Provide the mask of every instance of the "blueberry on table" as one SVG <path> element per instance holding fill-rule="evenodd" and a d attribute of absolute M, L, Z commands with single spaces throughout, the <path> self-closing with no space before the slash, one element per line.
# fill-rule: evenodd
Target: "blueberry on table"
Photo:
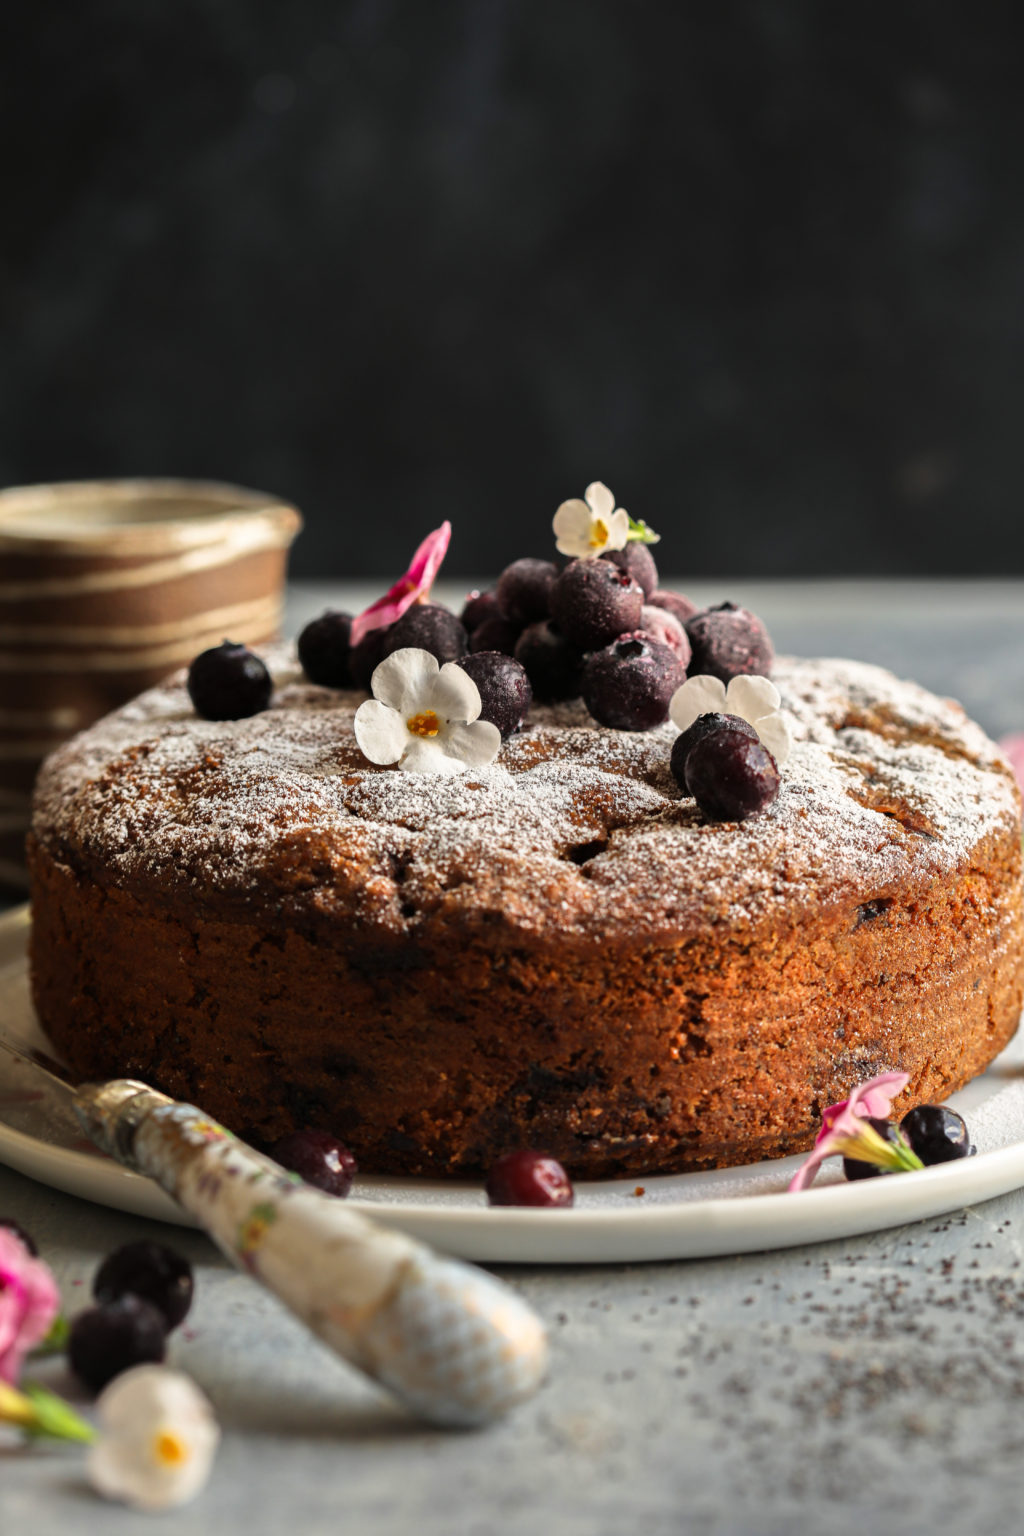
<path fill-rule="evenodd" d="M 219 646 L 208 649 L 195 658 L 189 669 L 187 686 L 190 697 L 197 714 L 206 719 L 221 721 L 244 719 L 257 714 L 268 708 L 272 694 L 272 679 L 263 661 L 244 645 L 226 640 Z"/>
<path fill-rule="evenodd" d="M 73 1373 L 94 1393 L 98 1393 L 121 1372 L 140 1364 L 161 1362 L 165 1355 L 167 1330 L 164 1316 L 159 1309 L 136 1295 L 127 1294 L 114 1301 L 95 1306 L 81 1313 L 72 1321 L 68 1342 L 68 1361 Z"/>
<path fill-rule="evenodd" d="M 278 1141 L 271 1149 L 272 1158 L 286 1169 L 297 1174 L 307 1183 L 337 1198 L 345 1198 L 350 1192 L 357 1169 L 356 1158 L 331 1132 L 304 1128 Z"/>
<path fill-rule="evenodd" d="M 523 666 L 512 657 L 497 651 L 479 651 L 461 660 L 458 664 L 476 684 L 481 700 L 480 719 L 495 724 L 504 741 L 521 727 L 529 710 L 533 694 L 529 678 Z"/>
<path fill-rule="evenodd" d="M 382 648 L 381 659 L 400 649 L 409 647 L 422 649 L 430 653 L 442 664 L 458 660 L 468 652 L 468 635 L 460 620 L 449 610 L 441 605 L 426 603 L 415 603 L 388 629 Z"/>
<path fill-rule="evenodd" d="M 506 1155 L 498 1160 L 487 1175 L 486 1190 L 489 1204 L 503 1206 L 565 1207 L 574 1203 L 573 1186 L 566 1171 L 555 1158 L 534 1150 L 524 1149 Z"/>
<path fill-rule="evenodd" d="M 686 776 L 686 762 L 693 747 L 704 737 L 724 728 L 737 730 L 753 741 L 759 740 L 756 730 L 744 720 L 739 717 L 716 712 L 709 712 L 700 716 L 684 731 L 680 733 L 673 744 L 670 760 L 671 771 L 679 786 L 686 794 L 692 794 Z"/>
<path fill-rule="evenodd" d="M 150 1240 L 141 1240 L 123 1246 L 111 1253 L 102 1263 L 93 1281 L 93 1295 L 99 1303 L 111 1303 L 130 1293 L 146 1301 L 163 1313 L 167 1330 L 177 1327 L 188 1313 L 193 1297 L 193 1274 L 188 1260 L 166 1245 Z"/>
<path fill-rule="evenodd" d="M 761 620 L 747 610 L 729 602 L 701 611 L 686 622 L 686 627 L 692 649 L 690 675 L 712 675 L 727 684 L 733 677 L 741 675 L 769 675 L 774 658 L 774 650 L 766 629 Z"/>
<path fill-rule="evenodd" d="M 315 684 L 336 689 L 351 687 L 351 675 L 349 670 L 351 615 L 337 610 L 329 610 L 305 626 L 298 638 L 297 647 L 299 659 L 307 678 Z"/>
<path fill-rule="evenodd" d="M 600 724 L 616 729 L 638 731 L 651 730 L 667 718 L 669 701 L 685 678 L 685 670 L 673 651 L 642 633 L 621 636 L 605 648 L 591 655 L 585 664 L 582 681 L 582 695 L 589 711 Z"/>
<path fill-rule="evenodd" d="M 694 744 L 685 760 L 685 775 L 688 787 L 703 813 L 712 820 L 741 822 L 772 805 L 779 792 L 779 773 L 771 754 L 755 739 L 731 725 L 709 733 Z"/>
<path fill-rule="evenodd" d="M 900 1123 L 900 1129 L 911 1148 L 927 1167 L 972 1155 L 976 1150 L 971 1141 L 965 1121 L 958 1113 L 944 1106 L 927 1104 L 919 1106 L 909 1111 Z"/>
<path fill-rule="evenodd" d="M 849 1180 L 857 1180 L 885 1174 L 894 1171 L 859 1159 L 843 1157 L 843 1174 Z M 866 1122 L 890 1145 L 898 1146 L 900 1142 L 899 1132 L 891 1121 L 878 1117 L 865 1117 Z"/>
<path fill-rule="evenodd" d="M 551 592 L 560 572 L 553 562 L 531 558 L 523 558 L 513 562 L 502 572 L 497 584 L 496 593 L 498 606 L 504 617 L 523 626 L 548 618 Z"/>
<path fill-rule="evenodd" d="M 612 563 L 599 558 L 595 560 L 573 560 L 562 572 L 553 586 L 551 597 L 551 618 L 569 641 L 585 650 L 593 650 L 607 645 L 619 635 L 639 630 L 644 598 L 643 589 L 632 577 Z"/>

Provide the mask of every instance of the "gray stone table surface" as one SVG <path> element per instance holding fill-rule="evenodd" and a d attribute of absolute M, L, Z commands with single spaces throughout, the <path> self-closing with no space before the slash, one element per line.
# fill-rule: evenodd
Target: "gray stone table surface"
<path fill-rule="evenodd" d="M 336 1362 L 252 1283 L 226 1266 L 202 1236 L 80 1203 L 0 1167 L 0 1210 L 28 1226 L 55 1269 L 69 1310 L 83 1306 L 96 1262 L 117 1243 L 144 1235 L 164 1236 L 189 1254 L 197 1270 L 197 1302 L 170 1355 L 208 1390 L 226 1432 L 213 1477 L 199 1502 L 162 1517 L 145 1517 L 99 1501 L 86 1489 L 74 1449 L 22 1451 L 0 1435 L 0 1534 L 118 1536 L 139 1532 L 317 1536 L 538 1536 L 678 1536 L 831 1536 L 886 1529 L 922 1536 L 941 1530 L 1020 1531 L 1024 1486 L 1024 1194 L 1018 1193 L 936 1220 L 850 1240 L 740 1258 L 579 1268 L 505 1267 L 502 1272 L 542 1314 L 552 1331 L 551 1378 L 535 1400 L 486 1433 L 452 1434 L 420 1427 Z M 1024 725 L 1024 582 L 980 584 L 700 584 L 698 598 L 746 600 L 766 618 L 781 649 L 864 656 L 960 697 L 994 733 Z M 293 620 L 358 594 L 308 587 L 293 592 Z M 36 1373 L 60 1390 L 74 1390 L 59 1360 Z"/>

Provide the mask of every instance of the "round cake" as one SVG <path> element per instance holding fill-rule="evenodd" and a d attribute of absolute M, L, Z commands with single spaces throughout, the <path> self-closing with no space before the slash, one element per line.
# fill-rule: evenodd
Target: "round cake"
<path fill-rule="evenodd" d="M 437 778 L 369 764 L 353 737 L 353 714 L 365 695 L 312 686 L 284 651 L 268 658 L 276 685 L 271 708 L 245 721 L 197 719 L 181 676 L 113 714 L 55 753 L 37 783 L 30 851 L 33 886 L 32 973 L 37 1012 L 56 1049 L 82 1077 L 136 1076 L 194 1103 L 262 1145 L 300 1127 L 330 1127 L 354 1148 L 365 1171 L 447 1175 L 478 1172 L 515 1147 L 542 1147 L 580 1177 L 666 1172 L 753 1161 L 806 1148 L 825 1108 L 872 1074 L 899 1069 L 911 1077 L 898 1109 L 943 1098 L 986 1067 L 1017 1029 L 1024 981 L 1019 796 L 1008 764 L 960 708 L 874 667 L 836 660 L 778 660 L 773 675 L 795 736 L 774 805 L 743 823 L 707 821 L 669 771 L 673 726 L 635 733 L 599 727 L 579 702 L 537 708 L 489 766 Z"/>

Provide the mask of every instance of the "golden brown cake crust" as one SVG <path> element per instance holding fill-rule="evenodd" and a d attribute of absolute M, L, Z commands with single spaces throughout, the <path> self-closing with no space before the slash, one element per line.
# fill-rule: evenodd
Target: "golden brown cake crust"
<path fill-rule="evenodd" d="M 706 824 L 667 770 L 673 728 L 637 735 L 598 728 L 579 704 L 539 709 L 491 767 L 440 780 L 368 766 L 355 744 L 350 719 L 361 698 L 305 685 L 278 655 L 274 708 L 246 722 L 197 721 L 180 682 L 144 696 L 55 754 L 39 779 L 32 841 L 34 993 L 44 1028 L 78 1072 L 143 1076 L 263 1141 L 299 1125 L 329 1125 L 353 1145 L 368 1171 L 476 1171 L 517 1145 L 543 1146 L 580 1174 L 649 1173 L 774 1156 L 809 1144 L 823 1106 L 885 1068 L 911 1073 L 905 1103 L 944 1097 L 983 1068 L 1011 1037 L 1021 1013 L 1022 943 L 1019 800 L 1008 765 L 962 711 L 876 668 L 845 662 L 779 662 L 773 676 L 795 721 L 796 744 L 775 806 L 744 824 Z"/>

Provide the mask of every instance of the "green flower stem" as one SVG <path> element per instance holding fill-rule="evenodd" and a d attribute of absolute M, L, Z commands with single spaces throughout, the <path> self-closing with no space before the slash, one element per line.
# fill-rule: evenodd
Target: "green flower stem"
<path fill-rule="evenodd" d="M 66 1352 L 70 1328 L 68 1320 L 63 1314 L 59 1314 L 54 1320 L 47 1335 L 31 1352 L 33 1358 L 42 1357 Z"/>
<path fill-rule="evenodd" d="M 629 530 L 626 541 L 634 541 L 646 544 L 653 544 L 660 541 L 660 536 L 648 527 L 645 521 L 635 519 L 627 514 L 629 525 Z"/>
<path fill-rule="evenodd" d="M 16 1424 L 28 1437 L 39 1438 L 44 1437 L 88 1443 L 96 1439 L 96 1431 L 84 1420 L 60 1397 L 38 1386 L 26 1385 L 19 1391 L 0 1382 L 0 1423 Z"/>
<path fill-rule="evenodd" d="M 833 1150 L 841 1155 L 896 1172 L 905 1171 L 921 1171 L 925 1166 L 900 1135 L 897 1143 L 888 1142 L 865 1120 L 857 1129 L 856 1133 L 846 1137 L 837 1137 L 833 1144 Z"/>

